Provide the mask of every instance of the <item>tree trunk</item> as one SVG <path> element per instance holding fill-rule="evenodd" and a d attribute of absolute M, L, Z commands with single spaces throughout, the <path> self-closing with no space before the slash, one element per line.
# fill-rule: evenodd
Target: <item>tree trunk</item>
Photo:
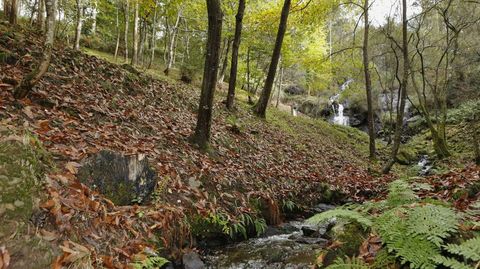
<path fill-rule="evenodd" d="M 158 4 L 156 0 L 155 2 L 154 15 L 152 25 L 152 34 L 151 45 L 151 49 L 150 60 L 148 65 L 148 69 L 150 69 L 154 60 L 155 56 L 156 42 L 156 28 L 157 12 L 157 8 Z"/>
<path fill-rule="evenodd" d="M 17 24 L 18 8 L 18 4 L 17 0 L 4 0 L 4 10 L 5 16 L 8 20 L 11 25 L 13 25 Z"/>
<path fill-rule="evenodd" d="M 248 47 L 247 50 L 247 84 L 248 102 L 249 104 L 253 105 L 252 95 L 251 88 L 250 78 L 251 74 L 250 69 L 250 47 Z"/>
<path fill-rule="evenodd" d="M 227 109 L 232 109 L 234 105 L 235 93 L 236 82 L 237 78 L 238 60 L 239 51 L 241 40 L 242 26 L 245 8 L 245 0 L 239 0 L 239 4 L 238 9 L 236 16 L 235 34 L 234 37 L 232 54 L 230 74 L 229 81 L 229 85 L 226 105 Z"/>
<path fill-rule="evenodd" d="M 222 29 L 222 25 L 223 13 L 222 13 L 220 0 L 206 0 L 208 13 L 208 34 L 202 87 L 198 112 L 197 125 L 193 136 L 192 141 L 197 144 L 201 149 L 206 150 L 209 144 L 211 131 L 212 111 L 213 102 L 217 79 Z"/>
<path fill-rule="evenodd" d="M 116 21 L 115 19 L 116 27 L 116 32 L 117 36 L 115 49 L 114 58 L 116 62 L 117 60 L 119 47 L 120 41 L 120 36 L 119 19 L 119 4 L 117 0 L 116 7 Z"/>
<path fill-rule="evenodd" d="M 227 67 L 228 67 L 228 62 L 229 54 L 232 43 L 233 42 L 229 39 L 227 39 L 226 42 L 226 48 L 225 57 L 223 58 L 223 62 L 220 74 L 219 75 L 217 83 L 220 83 L 224 81 L 224 79 Z"/>
<path fill-rule="evenodd" d="M 82 0 L 76 0 L 77 16 L 76 28 L 75 37 L 74 49 L 77 50 L 81 49 L 80 48 L 80 44 L 81 34 L 83 23 L 83 11 Z"/>
<path fill-rule="evenodd" d="M 374 160 L 376 155 L 375 137 L 374 118 L 371 78 L 369 66 L 368 42 L 369 34 L 369 0 L 364 0 L 364 29 L 363 52 L 363 60 L 365 79 L 365 85 L 367 98 L 368 116 L 368 123 L 369 145 L 369 156 L 370 160 Z"/>
<path fill-rule="evenodd" d="M 266 117 L 266 111 L 271 93 L 278 63 L 280 57 L 284 36 L 286 31 L 289 12 L 291 0 L 285 0 L 282 11 L 277 35 L 274 49 L 270 65 L 268 74 L 266 79 L 264 88 L 262 92 L 259 100 L 255 106 L 254 111 L 257 116 L 264 118 Z"/>
<path fill-rule="evenodd" d="M 98 5 L 98 4 L 96 0 L 93 1 L 92 19 L 92 36 L 94 36 L 96 35 L 97 21 L 97 15 L 98 9 L 97 11 Z"/>
<path fill-rule="evenodd" d="M 480 147 L 479 143 L 480 139 L 479 131 L 480 127 L 478 123 L 479 121 L 479 116 L 476 114 L 475 114 L 471 123 L 473 132 L 473 142 L 475 157 L 475 163 L 478 165 L 480 165 Z"/>
<path fill-rule="evenodd" d="M 144 63 L 144 49 L 146 37 L 146 21 L 142 19 L 140 23 L 140 30 L 139 37 L 140 35 L 139 48 L 137 62 L 139 65 Z"/>
<path fill-rule="evenodd" d="M 167 60 L 168 60 L 166 68 L 164 71 L 165 75 L 169 76 L 169 72 L 172 67 L 174 62 L 174 58 L 176 38 L 181 17 L 182 13 L 183 12 L 179 11 L 178 12 L 176 20 L 174 27 L 171 30 L 170 38 L 168 48 Z"/>
<path fill-rule="evenodd" d="M 131 61 L 132 66 L 133 65 L 137 65 L 138 63 L 138 53 L 139 33 L 139 0 L 135 0 L 134 11 L 134 20 L 133 39 L 133 53 Z"/>
<path fill-rule="evenodd" d="M 275 107 L 278 108 L 280 101 L 280 96 L 282 89 L 283 79 L 284 71 L 284 67 L 281 67 L 280 70 L 280 77 L 278 86 L 278 90 L 276 103 Z"/>
<path fill-rule="evenodd" d="M 400 104 L 398 108 L 397 114 L 395 131 L 394 136 L 394 145 L 393 143 L 390 159 L 384 167 L 382 172 L 385 174 L 389 173 L 392 167 L 396 161 L 397 156 L 400 146 L 403 127 L 403 122 L 406 102 L 407 92 L 407 86 L 409 70 L 408 40 L 407 23 L 408 25 L 407 16 L 407 4 L 406 0 L 402 0 L 402 42 L 403 64 L 403 72 L 401 85 L 400 90 Z"/>
<path fill-rule="evenodd" d="M 43 32 L 45 28 L 45 0 L 39 0 L 38 4 L 38 8 L 37 19 L 36 24 L 38 29 Z"/>
<path fill-rule="evenodd" d="M 126 0 L 126 2 L 124 14 L 125 25 L 124 34 L 125 56 L 125 61 L 127 64 L 128 60 L 128 44 L 129 18 L 129 0 Z"/>
<path fill-rule="evenodd" d="M 55 26 L 56 20 L 55 16 L 56 0 L 47 0 L 45 1 L 47 17 L 46 18 L 46 22 L 47 24 L 45 36 L 43 56 L 42 60 L 39 65 L 35 70 L 30 73 L 26 75 L 18 87 L 14 91 L 14 98 L 20 99 L 26 97 L 32 89 L 38 82 L 47 71 L 50 64 L 54 41 L 55 33 Z"/>

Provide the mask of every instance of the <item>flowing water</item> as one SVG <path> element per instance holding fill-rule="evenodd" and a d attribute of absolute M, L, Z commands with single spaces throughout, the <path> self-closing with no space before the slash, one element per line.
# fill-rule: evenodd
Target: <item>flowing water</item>
<path fill-rule="evenodd" d="M 207 268 L 212 269 L 216 268 L 231 269 L 312 269 L 319 254 L 326 246 L 328 242 L 326 238 L 326 234 L 335 224 L 337 220 L 333 219 L 324 223 L 317 225 L 313 225 L 304 220 L 291 221 L 275 227 L 268 227 L 264 236 L 259 238 L 253 238 L 246 241 L 224 247 L 220 249 L 211 250 L 207 250 L 203 259 Z M 334 206 L 326 204 L 320 204 L 310 209 L 314 213 L 320 213 L 334 208 Z"/>
<path fill-rule="evenodd" d="M 303 234 L 302 227 L 306 228 L 306 224 L 300 221 L 294 221 L 285 224 L 275 230 L 272 235 L 259 238 L 255 238 L 220 249 L 211 251 L 204 259 L 206 262 L 206 268 L 239 269 L 278 269 L 282 268 L 297 269 L 307 269 L 312 268 L 320 250 L 325 247 L 327 240 L 320 237 L 308 237 Z"/>
<path fill-rule="evenodd" d="M 334 116 L 332 122 L 335 124 L 348 126 L 349 124 L 349 117 L 344 115 L 345 106 L 346 105 L 338 102 L 340 95 L 349 85 L 349 84 L 353 82 L 353 79 L 348 79 L 347 81 L 343 83 L 340 87 L 340 92 L 330 98 L 330 103 L 334 112 Z M 337 108 L 338 105 L 338 110 Z"/>

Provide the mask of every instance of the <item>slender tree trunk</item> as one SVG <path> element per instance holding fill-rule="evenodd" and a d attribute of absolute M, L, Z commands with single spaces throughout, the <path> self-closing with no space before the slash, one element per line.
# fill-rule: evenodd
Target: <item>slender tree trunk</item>
<path fill-rule="evenodd" d="M 124 15 L 125 25 L 124 34 L 125 56 L 125 62 L 128 63 L 128 41 L 129 23 L 129 0 L 126 0 Z"/>
<path fill-rule="evenodd" d="M 134 9 L 134 20 L 133 39 L 133 53 L 131 61 L 132 66 L 133 65 L 137 65 L 138 63 L 138 57 L 139 29 L 139 0 L 135 0 Z"/>
<path fill-rule="evenodd" d="M 164 71 L 165 75 L 169 76 L 169 72 L 172 67 L 174 63 L 174 56 L 176 44 L 176 38 L 180 21 L 182 14 L 181 10 L 178 12 L 175 24 L 171 30 L 170 38 L 168 48 L 167 60 L 168 60 L 166 68 Z"/>
<path fill-rule="evenodd" d="M 92 19 L 92 36 L 94 36 L 96 35 L 97 21 L 98 5 L 97 0 L 94 0 L 93 2 Z"/>
<path fill-rule="evenodd" d="M 475 114 L 471 123 L 473 132 L 473 144 L 475 156 L 475 163 L 478 165 L 480 165 L 480 143 L 479 145 L 480 137 L 479 132 L 480 127 L 478 123 L 480 119 L 478 114 Z"/>
<path fill-rule="evenodd" d="M 140 31 L 139 35 L 140 37 L 139 44 L 139 48 L 138 55 L 137 64 L 143 64 L 144 61 L 143 60 L 144 49 L 146 37 L 146 21 L 142 19 L 140 22 Z"/>
<path fill-rule="evenodd" d="M 43 57 L 38 67 L 30 73 L 26 75 L 18 87 L 14 91 L 14 97 L 18 99 L 24 98 L 29 94 L 32 89 L 39 81 L 48 70 L 50 64 L 54 41 L 55 35 L 55 27 L 56 21 L 55 14 L 56 4 L 56 0 L 45 0 L 46 10 L 47 15 L 46 18 L 46 28 L 45 39 L 44 44 Z"/>
<path fill-rule="evenodd" d="M 38 0 L 34 0 L 34 2 L 31 10 L 29 22 L 30 25 L 33 25 L 34 21 L 34 17 L 37 12 L 37 20 L 38 18 L 38 4 L 39 6 Z"/>
<path fill-rule="evenodd" d="M 393 145 L 390 159 L 384 167 L 382 172 L 385 174 L 389 173 L 392 167 L 396 161 L 401 142 L 401 137 L 403 128 L 403 124 L 406 101 L 407 93 L 407 88 L 409 69 L 408 41 L 407 22 L 407 4 L 406 0 L 402 0 L 402 42 L 403 64 L 403 72 L 399 100 L 400 104 L 398 108 L 397 114 L 395 131 L 394 136 L 394 141 Z"/>
<path fill-rule="evenodd" d="M 363 52 L 363 60 L 365 79 L 365 85 L 367 98 L 368 116 L 368 122 L 369 144 L 369 156 L 370 160 L 374 160 L 376 155 L 375 137 L 374 118 L 371 78 L 369 66 L 369 53 L 368 49 L 369 29 L 370 26 L 369 21 L 369 0 L 364 0 L 364 29 Z"/>
<path fill-rule="evenodd" d="M 81 49 L 80 48 L 80 44 L 81 34 L 83 23 L 83 9 L 82 0 L 76 0 L 77 15 L 77 19 L 75 37 L 74 49 L 77 50 Z"/>
<path fill-rule="evenodd" d="M 185 41 L 185 57 L 184 57 L 187 62 L 190 58 L 190 35 L 188 34 L 189 32 L 187 21 L 186 19 L 184 20 L 185 26 L 185 34 L 186 32 Z"/>
<path fill-rule="evenodd" d="M 253 105 L 254 103 L 252 99 L 252 95 L 250 79 L 251 78 L 250 65 L 250 47 L 248 47 L 247 50 L 247 84 L 248 102 L 249 104 Z"/>
<path fill-rule="evenodd" d="M 223 12 L 222 13 L 220 0 L 206 0 L 208 13 L 208 36 L 206 49 L 207 49 L 205 61 L 202 88 L 200 99 L 196 129 L 192 139 L 200 148 L 206 150 L 209 144 L 211 133 L 211 128 L 212 114 L 214 94 L 216 86 L 219 63 L 219 57 L 221 40 Z"/>
<path fill-rule="evenodd" d="M 228 66 L 228 62 L 229 54 L 232 43 L 233 42 L 229 39 L 227 39 L 225 57 L 223 58 L 223 62 L 220 74 L 219 75 L 217 83 L 220 83 L 224 81 L 225 74 Z"/>
<path fill-rule="evenodd" d="M 226 105 L 227 109 L 232 109 L 234 106 L 235 94 L 236 82 L 237 78 L 238 60 L 239 51 L 241 40 L 242 27 L 245 8 L 245 0 L 239 0 L 239 4 L 238 9 L 236 16 L 236 20 L 235 33 L 234 37 L 232 54 L 230 74 L 229 81 L 229 85 Z"/>
<path fill-rule="evenodd" d="M 153 61 L 154 63 L 156 44 L 156 30 L 157 10 L 158 4 L 156 0 L 155 2 L 154 15 L 152 25 L 152 30 L 151 49 L 150 60 L 148 65 L 148 69 L 150 69 L 152 65 Z"/>
<path fill-rule="evenodd" d="M 116 18 L 115 22 L 116 28 L 116 36 L 117 34 L 116 43 L 114 57 L 115 61 L 117 61 L 119 47 L 120 41 L 120 35 L 119 18 L 119 4 L 117 0 L 116 7 Z"/>
<path fill-rule="evenodd" d="M 264 88 L 262 92 L 259 100 L 255 106 L 254 111 L 257 116 L 264 118 L 266 117 L 266 111 L 271 93 L 278 63 L 280 57 L 284 36 L 286 31 L 288 18 L 291 2 L 291 0 L 285 0 L 282 11 L 277 35 L 274 50 L 273 52 L 268 74 L 266 79 Z"/>
<path fill-rule="evenodd" d="M 38 12 L 36 24 L 38 29 L 41 31 L 44 31 L 45 29 L 45 0 L 39 0 L 38 5 Z"/>
<path fill-rule="evenodd" d="M 284 71 L 284 67 L 281 67 L 280 70 L 280 77 L 278 86 L 278 90 L 276 103 L 275 107 L 278 108 L 280 101 L 280 97 L 282 90 L 283 79 Z"/>

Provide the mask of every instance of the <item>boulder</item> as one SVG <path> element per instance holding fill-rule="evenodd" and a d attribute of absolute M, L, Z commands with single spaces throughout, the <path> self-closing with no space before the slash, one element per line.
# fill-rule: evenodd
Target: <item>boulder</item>
<path fill-rule="evenodd" d="M 185 253 L 182 257 L 182 261 L 184 268 L 185 269 L 201 269 L 205 268 L 205 265 L 198 254 L 199 253 L 193 252 L 187 252 L 189 253 Z"/>
<path fill-rule="evenodd" d="M 78 177 L 81 182 L 92 188 L 97 190 L 117 205 L 128 205 L 136 203 L 143 203 L 148 201 L 156 186 L 156 172 L 149 166 L 147 158 L 143 155 L 124 155 L 111 151 L 103 150 L 85 160 L 78 173 Z"/>
<path fill-rule="evenodd" d="M 292 95 L 301 95 L 305 93 L 305 90 L 299 86 L 293 85 L 288 87 L 283 91 L 286 93 Z"/>

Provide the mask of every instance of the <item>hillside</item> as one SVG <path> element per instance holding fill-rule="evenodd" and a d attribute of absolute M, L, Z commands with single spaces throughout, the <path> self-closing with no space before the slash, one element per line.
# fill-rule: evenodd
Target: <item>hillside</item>
<path fill-rule="evenodd" d="M 212 146 L 208 153 L 203 153 L 189 143 L 188 138 L 193 131 L 199 92 L 197 87 L 181 83 L 167 82 L 147 76 L 127 65 L 121 66 L 59 46 L 55 48 L 53 60 L 49 70 L 30 98 L 17 101 L 11 95 L 11 86 L 34 66 L 41 52 L 38 42 L 41 38 L 28 30 L 13 30 L 2 26 L 0 39 L 1 65 L 0 120 L 5 137 L 31 133 L 40 140 L 56 165 L 47 172 L 49 198 L 41 206 L 52 214 L 51 227 L 60 233 L 56 239 L 81 237 L 80 243 L 87 245 L 98 255 L 112 256 L 117 263 L 131 258 L 153 233 L 161 236 L 166 252 L 175 251 L 189 235 L 193 227 L 184 220 L 201 216 L 222 215 L 230 226 L 239 222 L 239 217 L 246 213 L 256 218 L 265 218 L 269 224 L 277 221 L 276 211 L 284 211 L 284 204 L 293 203 L 301 211 L 320 202 L 338 202 L 335 193 L 341 193 L 342 200 L 361 201 L 383 191 L 387 178 L 372 178 L 367 171 L 366 135 L 346 127 L 334 126 L 322 121 L 305 118 L 296 118 L 272 108 L 266 120 L 260 120 L 252 115 L 243 93 L 236 112 L 230 113 L 223 109 L 224 94 L 220 90 L 215 102 Z M 108 149 L 127 154 L 144 153 L 157 173 L 159 180 L 155 198 L 150 205 L 117 207 L 75 180 L 77 169 L 84 158 L 103 149 Z M 256 200 L 263 201 L 269 210 L 265 213 L 257 207 Z M 176 219 L 186 225 L 172 226 Z M 122 228 L 130 230 L 131 234 L 121 233 Z M 102 243 L 109 240 L 109 246 Z"/>

